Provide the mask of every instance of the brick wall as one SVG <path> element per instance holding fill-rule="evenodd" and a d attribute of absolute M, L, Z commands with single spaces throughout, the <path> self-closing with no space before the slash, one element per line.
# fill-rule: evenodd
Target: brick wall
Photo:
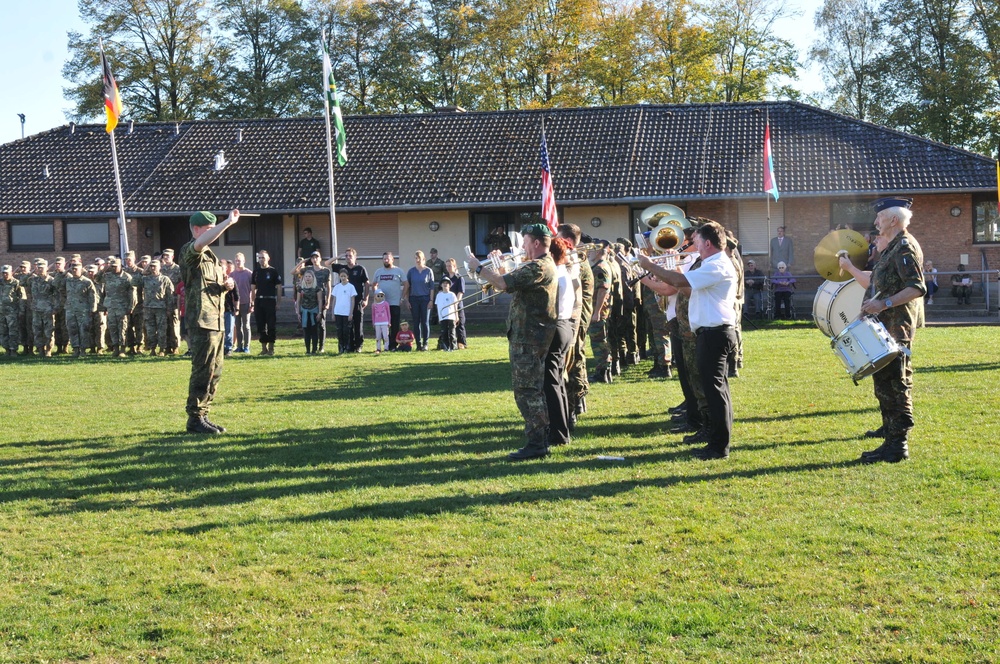
<path fill-rule="evenodd" d="M 9 220 L 0 220 L 0 264 L 10 264 L 16 266 L 25 260 L 32 261 L 36 258 L 45 258 L 51 263 L 56 257 L 61 256 L 67 259 L 74 253 L 80 253 L 84 261 L 88 263 L 98 257 L 106 257 L 110 255 L 119 255 L 120 242 L 117 218 L 108 221 L 109 248 L 97 250 L 64 249 L 65 225 L 61 219 L 53 219 L 54 251 L 10 251 L 10 243 Z M 152 240 L 145 237 L 145 227 L 156 222 L 141 219 L 127 224 L 126 228 L 130 248 L 135 250 L 138 255 L 151 252 Z"/>

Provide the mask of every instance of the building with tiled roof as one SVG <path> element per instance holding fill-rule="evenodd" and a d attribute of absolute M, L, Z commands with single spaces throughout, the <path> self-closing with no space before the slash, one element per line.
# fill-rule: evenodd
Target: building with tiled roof
<path fill-rule="evenodd" d="M 497 112 L 462 112 L 345 118 L 349 164 L 335 169 L 338 248 L 356 246 L 362 256 L 437 247 L 442 257 L 461 257 L 467 244 L 483 253 L 485 233 L 499 225 L 513 231 L 540 211 L 539 145 L 543 121 L 561 217 L 600 237 L 632 237 L 641 210 L 655 203 L 673 203 L 691 215 L 715 218 L 736 232 L 747 254 L 767 253 L 768 240 L 780 224 L 796 244 L 795 270 L 810 273 L 812 248 L 834 226 L 868 224 L 867 204 L 879 195 L 894 194 L 914 197 L 914 232 L 938 265 L 955 265 L 963 254 L 973 267 L 1000 260 L 995 162 L 990 158 L 795 102 L 637 106 Z M 140 254 L 183 243 L 188 238 L 187 215 L 201 209 L 223 212 L 233 207 L 254 215 L 232 229 L 216 252 L 223 256 L 267 248 L 280 266 L 292 263 L 303 227 L 310 226 L 328 254 L 331 244 L 325 129 L 321 118 L 121 124 L 116 132 L 129 246 Z M 117 204 L 108 137 L 101 125 L 69 125 L 0 146 L 0 262 L 76 252 L 118 253 Z M 762 191 L 762 146 L 765 122 L 769 119 L 779 199 L 768 201 Z"/>

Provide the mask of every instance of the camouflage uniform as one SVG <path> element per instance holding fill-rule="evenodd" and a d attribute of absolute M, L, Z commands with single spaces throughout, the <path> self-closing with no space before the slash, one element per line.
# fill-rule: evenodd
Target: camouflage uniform
<path fill-rule="evenodd" d="M 621 268 L 615 256 L 605 258 L 607 269 L 611 279 L 611 289 L 609 293 L 610 303 L 610 310 L 606 328 L 606 336 L 609 348 L 611 372 L 615 375 L 621 374 L 621 363 L 625 355 L 625 339 L 619 334 L 624 314 L 623 280 Z"/>
<path fill-rule="evenodd" d="M 15 276 L 22 288 L 23 297 L 20 301 L 18 309 L 18 335 L 21 342 L 24 347 L 23 355 L 31 355 L 33 352 L 33 340 L 30 281 L 32 275 L 28 266 L 28 272 L 24 272 L 25 266 L 23 262 L 21 266 L 22 271 Z"/>
<path fill-rule="evenodd" d="M 136 303 L 136 290 L 132 283 L 132 277 L 123 271 L 116 274 L 113 267 L 104 273 L 104 304 L 107 311 L 107 318 L 111 341 L 112 351 L 120 356 L 124 354 L 128 341 L 129 315 Z"/>
<path fill-rule="evenodd" d="M 91 350 L 96 353 L 103 353 L 107 346 L 106 338 L 107 326 L 106 311 L 104 303 L 103 272 L 98 270 L 91 273 L 90 277 L 94 284 L 98 298 L 98 306 L 92 313 L 92 321 Z"/>
<path fill-rule="evenodd" d="M 55 283 L 51 276 L 46 274 L 45 276 L 34 275 L 29 282 L 31 296 L 32 318 L 32 328 L 35 348 L 47 356 L 51 353 L 54 336 L 54 329 L 55 313 L 59 297 Z"/>
<path fill-rule="evenodd" d="M 168 321 L 167 312 L 169 300 L 174 299 L 174 288 L 170 279 L 163 275 L 146 274 L 139 277 L 133 277 L 132 283 L 142 289 L 144 301 L 144 313 L 145 333 L 147 349 L 151 351 L 158 347 L 161 352 L 165 352 L 168 336 Z"/>
<path fill-rule="evenodd" d="M 902 305 L 889 308 L 878 314 L 878 318 L 885 326 L 889 334 L 899 345 L 907 350 L 882 369 L 873 375 L 874 391 L 880 407 L 886 445 L 902 451 L 906 450 L 907 437 L 914 424 L 913 410 L 911 394 L 913 373 L 909 352 L 915 333 L 917 310 L 921 297 Z M 878 294 L 883 300 L 909 287 L 918 288 L 923 294 L 926 290 L 922 269 L 924 262 L 922 251 L 914 237 L 904 230 L 892 238 L 872 271 L 870 292 Z"/>
<path fill-rule="evenodd" d="M 87 277 L 68 274 L 64 281 L 66 294 L 65 301 L 65 311 L 70 345 L 74 348 L 74 355 L 79 355 L 83 350 L 92 346 L 93 320 L 93 313 L 97 311 L 98 299 L 97 290 L 93 281 Z"/>
<path fill-rule="evenodd" d="M 661 308 L 657 294 L 643 283 L 642 288 L 642 308 L 645 313 L 645 319 L 650 329 L 650 350 L 655 368 L 665 369 L 670 366 L 671 346 L 665 311 Z"/>
<path fill-rule="evenodd" d="M 192 357 L 192 367 L 186 409 L 189 416 L 203 418 L 209 411 L 222 373 L 224 356 L 224 328 L 223 309 L 226 277 L 224 268 L 221 262 L 208 247 L 201 251 L 196 250 L 193 239 L 180 249 L 179 261 L 185 286 L 186 320 Z"/>
<path fill-rule="evenodd" d="M 66 286 L 65 282 L 69 275 L 68 271 L 57 269 L 51 273 L 59 294 L 55 317 L 54 330 L 56 351 L 60 353 L 65 353 L 69 342 L 69 332 L 65 309 L 66 297 Z"/>
<path fill-rule="evenodd" d="M 568 354 L 566 370 L 567 374 L 566 390 L 569 401 L 571 414 L 580 414 L 583 410 L 586 396 L 589 392 L 589 383 L 587 377 L 586 352 L 586 342 L 589 323 L 593 310 L 594 284 L 594 274 L 588 261 L 582 260 L 579 267 L 581 290 L 581 311 L 578 320 L 577 334 Z"/>
<path fill-rule="evenodd" d="M 183 280 L 180 266 L 175 262 L 170 265 L 161 264 L 161 275 L 168 277 L 172 284 L 173 288 L 166 307 L 167 333 L 165 345 L 161 346 L 169 353 L 175 354 L 179 348 L 181 336 L 181 329 L 178 299 L 175 295 L 178 284 Z"/>
<path fill-rule="evenodd" d="M 736 349 L 732 356 L 728 357 L 730 375 L 736 375 L 738 368 L 742 368 L 743 356 L 742 318 L 745 296 L 744 265 L 739 249 L 733 248 L 730 257 L 737 274 L 735 307 L 736 313 L 734 328 L 736 339 Z"/>
<path fill-rule="evenodd" d="M 611 350 L 608 343 L 608 320 L 612 306 L 612 279 L 607 260 L 602 259 L 591 266 L 594 280 L 594 301 L 591 306 L 596 305 L 599 293 L 603 290 L 605 295 L 604 303 L 595 320 L 589 323 L 588 333 L 590 337 L 591 347 L 595 360 L 594 379 L 610 382 L 611 356 Z"/>
<path fill-rule="evenodd" d="M 143 296 L 141 288 L 135 288 L 134 292 L 135 294 L 134 304 L 128 318 L 128 323 L 127 344 L 130 353 L 140 352 L 144 345 L 143 304 Z M 132 285 L 135 286 L 134 276 L 142 277 L 142 269 L 135 265 L 130 267 L 124 265 L 123 272 L 133 278 Z"/>
<path fill-rule="evenodd" d="M 20 282 L 11 275 L 0 277 L 0 346 L 6 350 L 8 355 L 13 355 L 16 351 L 19 344 L 18 313 L 24 294 Z"/>
<path fill-rule="evenodd" d="M 507 326 L 513 390 L 515 401 L 525 421 L 525 433 L 529 447 L 540 448 L 547 446 L 546 431 L 549 421 L 546 400 L 543 392 L 544 360 L 555 333 L 557 291 L 558 287 L 554 262 L 549 253 L 535 260 L 527 262 L 513 272 L 504 275 L 506 291 L 512 295 Z"/>
<path fill-rule="evenodd" d="M 622 314 L 617 327 L 615 336 L 618 344 L 618 356 L 624 365 L 636 364 L 638 360 L 638 311 L 642 306 L 641 288 L 638 280 L 632 282 L 633 277 L 637 276 L 628 264 L 623 263 L 617 256 L 615 260 L 621 273 L 622 285 Z"/>

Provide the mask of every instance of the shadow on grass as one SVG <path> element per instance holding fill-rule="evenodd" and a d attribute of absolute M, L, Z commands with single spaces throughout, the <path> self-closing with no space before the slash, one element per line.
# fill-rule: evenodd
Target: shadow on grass
<path fill-rule="evenodd" d="M 918 366 L 914 366 L 914 373 L 918 374 L 923 373 L 944 372 L 948 373 L 971 372 L 995 372 L 1000 370 L 1000 363 L 995 363 L 967 364 L 935 365 L 922 367 Z"/>

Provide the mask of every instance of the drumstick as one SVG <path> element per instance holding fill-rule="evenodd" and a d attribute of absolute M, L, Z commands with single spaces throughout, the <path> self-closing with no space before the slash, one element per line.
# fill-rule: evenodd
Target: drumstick
<path fill-rule="evenodd" d="M 848 257 L 849 255 L 848 251 L 843 249 L 836 253 L 837 258 L 844 257 Z M 844 272 L 843 267 L 839 268 L 839 272 L 840 276 L 843 276 Z"/>

